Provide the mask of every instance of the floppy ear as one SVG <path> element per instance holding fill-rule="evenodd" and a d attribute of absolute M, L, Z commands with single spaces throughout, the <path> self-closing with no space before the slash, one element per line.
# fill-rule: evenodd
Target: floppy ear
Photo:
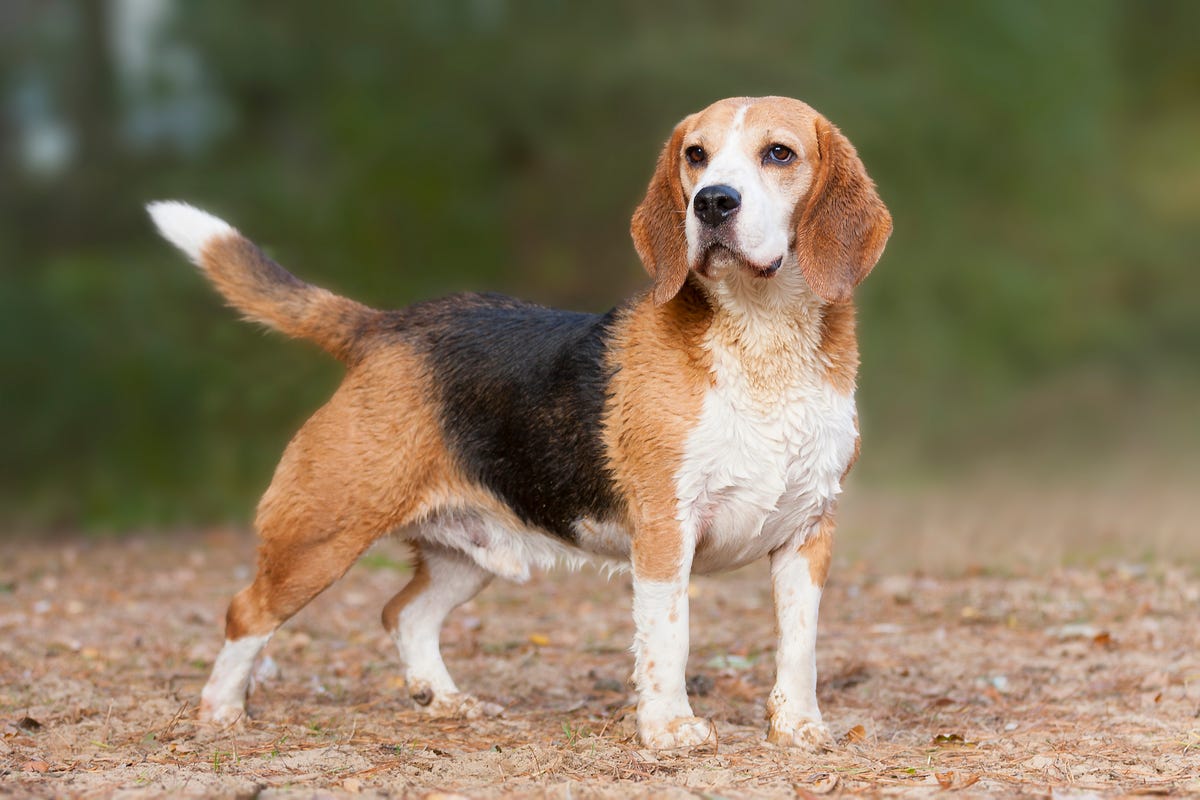
<path fill-rule="evenodd" d="M 654 282 L 653 298 L 656 305 L 662 305 L 674 297 L 684 285 L 688 271 L 685 227 L 686 201 L 679 175 L 679 159 L 687 118 L 676 127 L 660 155 L 645 197 L 634 213 L 631 224 L 631 233 L 637 253 Z"/>
<path fill-rule="evenodd" d="M 820 298 L 830 303 L 841 303 L 849 300 L 855 287 L 866 277 L 880 257 L 892 229 L 892 220 L 853 146 L 839 130 L 821 116 L 816 122 L 819 163 L 797 226 L 796 251 L 803 275 L 811 288 Z"/>

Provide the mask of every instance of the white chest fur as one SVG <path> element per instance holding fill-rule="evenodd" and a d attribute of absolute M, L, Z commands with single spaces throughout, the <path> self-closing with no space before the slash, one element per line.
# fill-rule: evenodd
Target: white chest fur
<path fill-rule="evenodd" d="M 772 333 L 770 342 L 756 343 L 759 359 L 748 355 L 744 347 L 728 347 L 714 334 L 707 343 L 713 358 L 714 385 L 704 398 L 701 418 L 686 443 L 684 461 L 676 477 L 679 519 L 686 533 L 697 541 L 693 571 L 704 572 L 734 568 L 758 559 L 795 535 L 806 535 L 829 508 L 840 491 L 840 480 L 852 457 L 857 435 L 853 395 L 838 394 L 826 379 L 820 357 L 803 329 L 791 335 Z"/>

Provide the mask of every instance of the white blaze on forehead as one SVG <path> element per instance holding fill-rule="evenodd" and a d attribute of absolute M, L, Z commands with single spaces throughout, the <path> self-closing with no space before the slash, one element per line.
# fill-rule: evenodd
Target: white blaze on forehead
<path fill-rule="evenodd" d="M 765 268 L 777 259 L 786 255 L 791 208 L 775 187 L 764 180 L 762 163 L 758 153 L 749 148 L 756 146 L 753 131 L 746 131 L 745 122 L 750 105 L 738 107 L 729 125 L 729 129 L 716 151 L 709 154 L 710 162 L 695 183 L 689 203 L 685 225 L 689 263 L 695 264 L 700 256 L 701 223 L 694 214 L 694 197 L 701 188 L 717 185 L 726 185 L 737 191 L 741 197 L 741 204 L 732 222 L 732 241 L 725 242 L 755 265 Z"/>
<path fill-rule="evenodd" d="M 724 182 L 723 178 L 727 175 L 735 177 L 745 173 L 748 165 L 744 154 L 741 140 L 744 132 L 744 124 L 749 105 L 743 105 L 736 111 L 731 123 L 729 131 L 716 152 L 710 154 L 711 160 L 695 189 Z"/>

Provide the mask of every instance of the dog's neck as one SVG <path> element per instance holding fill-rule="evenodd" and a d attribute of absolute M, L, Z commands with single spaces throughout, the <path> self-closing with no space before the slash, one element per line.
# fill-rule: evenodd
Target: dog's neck
<path fill-rule="evenodd" d="M 820 344 L 823 315 L 823 304 L 810 289 L 795 264 L 786 262 L 774 277 L 766 279 L 739 270 L 718 281 L 698 281 L 713 310 L 713 331 L 725 344 L 754 359 L 767 358 L 810 359 Z"/>
<path fill-rule="evenodd" d="M 721 363 L 733 364 L 765 405 L 783 400 L 792 388 L 830 380 L 831 371 L 845 378 L 842 385 L 852 388 L 857 366 L 857 349 L 854 334 L 853 308 L 827 306 L 809 288 L 796 263 L 786 263 L 774 277 L 765 280 L 740 270 L 715 282 L 695 277 L 690 281 L 705 300 L 711 315 L 704 338 L 704 345 L 714 359 L 714 368 Z"/>

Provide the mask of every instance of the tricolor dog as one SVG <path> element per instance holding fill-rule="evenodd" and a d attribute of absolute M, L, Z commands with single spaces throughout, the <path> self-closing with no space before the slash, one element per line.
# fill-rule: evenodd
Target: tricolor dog
<path fill-rule="evenodd" d="M 393 311 L 376 310 L 308 284 L 288 273 L 228 224 L 181 202 L 154 203 L 148 208 L 160 232 L 190 257 L 232 305 L 254 320 L 318 344 L 346 365 L 344 382 L 291 440 L 256 513 L 260 544 L 257 575 L 228 608 L 224 644 L 202 694 L 200 717 L 225 724 L 242 717 L 253 663 L 278 627 L 342 575 L 379 538 L 394 532 L 412 545 L 415 573 L 382 610 L 383 624 L 396 641 L 411 699 L 429 712 L 473 716 L 499 710 L 459 690 L 443 663 L 438 638 L 445 617 L 498 576 L 521 582 L 536 568 L 590 555 L 631 565 L 639 734 L 646 747 L 671 748 L 699 745 L 715 735 L 710 721 L 694 716 L 684 687 L 689 641 L 688 576 L 726 570 L 769 556 L 779 632 L 776 682 L 767 702 L 770 742 L 812 748 L 828 738 L 816 700 L 815 647 L 819 601 L 830 563 L 837 495 L 860 447 L 854 396 L 858 360 L 852 292 L 878 261 L 891 231 L 891 218 L 849 141 L 827 119 L 799 100 L 767 97 L 725 99 L 679 122 L 662 152 L 645 197 L 632 216 L 632 238 L 653 285 L 603 315 L 557 311 L 496 295 L 462 294 Z"/>

